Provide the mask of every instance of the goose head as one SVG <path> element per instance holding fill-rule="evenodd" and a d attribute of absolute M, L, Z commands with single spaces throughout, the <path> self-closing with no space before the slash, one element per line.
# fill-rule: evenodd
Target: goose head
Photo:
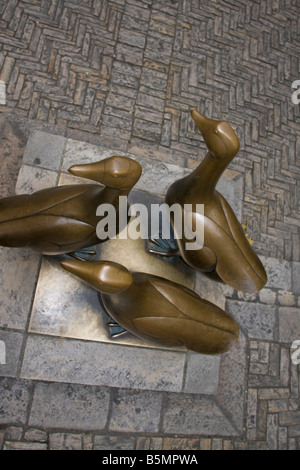
<path fill-rule="evenodd" d="M 132 274 L 123 266 L 117 263 L 109 261 L 96 261 L 64 260 L 59 263 L 65 270 L 75 275 L 97 290 L 103 293 L 110 294 L 118 293 L 130 287 L 133 282 Z"/>
<path fill-rule="evenodd" d="M 208 149 L 216 159 L 230 159 L 235 156 L 239 149 L 239 141 L 237 135 L 228 122 L 224 121 L 209 119 L 204 116 L 196 110 L 192 110 L 191 115 L 194 121 L 202 135 Z"/>
<path fill-rule="evenodd" d="M 109 188 L 121 190 L 130 190 L 140 178 L 142 171 L 140 164 L 131 158 L 122 156 L 113 156 L 94 163 L 71 166 L 68 171 L 72 174 L 76 176 L 93 180 L 98 182 Z"/>

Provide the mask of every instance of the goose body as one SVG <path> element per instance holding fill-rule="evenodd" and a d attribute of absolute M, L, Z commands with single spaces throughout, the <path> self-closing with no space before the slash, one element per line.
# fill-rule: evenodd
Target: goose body
<path fill-rule="evenodd" d="M 239 334 L 239 328 L 235 320 L 224 311 L 213 304 L 201 298 L 193 291 L 181 285 L 157 276 L 145 273 L 131 273 L 123 266 L 117 263 L 106 261 L 95 261 L 65 260 L 60 263 L 65 270 L 77 276 L 96 289 L 101 292 L 102 302 L 109 315 L 120 325 L 135 336 L 159 345 L 173 347 L 183 347 L 196 352 L 206 354 L 220 354 L 226 352 L 237 342 Z"/>
<path fill-rule="evenodd" d="M 114 156 L 95 163 L 72 166 L 68 171 L 74 175 L 94 180 L 103 185 L 95 184 L 80 184 L 51 188 L 38 191 L 30 195 L 19 195 L 0 199 L 0 245 L 8 247 L 22 247 L 27 246 L 46 254 L 52 255 L 72 252 L 101 243 L 96 233 L 96 228 L 101 217 L 96 215 L 97 207 L 104 203 L 112 204 L 118 213 L 119 196 L 123 195 L 127 196 L 141 175 L 141 166 L 131 158 Z"/>
<path fill-rule="evenodd" d="M 169 188 L 166 195 L 166 201 L 169 206 L 177 202 L 182 207 L 186 204 L 192 204 L 192 225 L 196 226 L 196 220 L 200 217 L 196 209 L 196 204 L 204 204 L 204 246 L 198 250 L 185 250 L 187 240 L 183 237 L 177 240 L 180 254 L 187 264 L 197 270 L 204 272 L 210 272 L 215 271 L 221 280 L 235 289 L 251 293 L 259 291 L 267 281 L 267 277 L 263 265 L 251 247 L 245 235 L 244 231 L 227 201 L 216 189 L 216 185 L 220 177 L 239 149 L 239 141 L 232 127 L 226 121 L 218 121 L 206 118 L 197 111 L 192 111 L 191 115 L 203 136 L 208 148 L 208 152 L 205 158 L 193 172 L 186 177 L 174 182 Z"/>

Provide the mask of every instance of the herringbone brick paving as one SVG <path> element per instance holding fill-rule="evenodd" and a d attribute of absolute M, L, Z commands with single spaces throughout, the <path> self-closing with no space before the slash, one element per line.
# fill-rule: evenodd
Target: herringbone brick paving
<path fill-rule="evenodd" d="M 299 177 L 300 119 L 299 106 L 291 101 L 293 81 L 299 79 L 300 0 L 165 0 L 40 0 L 27 1 L 9 0 L 0 2 L 0 79 L 6 83 L 7 102 L 0 110 L 10 116 L 55 126 L 62 135 L 139 155 L 143 155 L 193 168 L 203 157 L 206 148 L 189 115 L 191 109 L 196 108 L 211 118 L 226 118 L 236 130 L 241 143 L 240 151 L 229 167 L 242 173 L 244 177 L 243 222 L 257 252 L 263 255 L 290 261 L 300 261 L 299 232 L 300 221 L 299 198 Z M 171 437 L 124 437 L 126 444 L 142 448 L 230 449 L 249 448 L 299 448 L 300 431 L 297 370 L 289 365 L 287 345 L 256 340 L 249 343 L 249 368 L 245 431 L 243 439 L 225 439 L 221 436 L 211 436 L 192 439 Z M 91 434 L 69 434 L 64 432 L 49 436 L 53 447 L 91 448 L 92 444 L 107 438 L 111 445 L 121 436 L 95 436 Z M 11 426 L 1 436 L 7 441 L 30 440 L 21 427 Z M 46 442 L 49 437 L 40 434 L 36 440 Z"/>

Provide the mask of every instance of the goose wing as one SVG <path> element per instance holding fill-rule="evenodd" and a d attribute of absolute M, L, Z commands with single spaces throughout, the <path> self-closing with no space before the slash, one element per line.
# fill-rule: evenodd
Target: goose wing
<path fill-rule="evenodd" d="M 238 339 L 239 329 L 237 323 L 225 312 L 218 307 L 209 302 L 202 299 L 195 293 L 189 289 L 163 279 L 154 278 L 148 280 L 152 286 L 164 299 L 168 301 L 168 308 L 151 316 L 140 316 L 130 319 L 139 335 L 147 338 L 157 343 L 172 346 L 182 346 L 194 351 L 205 354 L 219 354 L 229 350 Z"/>
<path fill-rule="evenodd" d="M 89 199 L 95 199 L 90 192 L 94 190 L 90 185 L 78 185 L 74 186 L 65 186 L 43 190 L 30 195 L 23 195 L 6 198 L 0 201 L 0 245 L 10 247 L 18 247 L 29 246 L 45 253 L 57 253 L 75 250 L 84 246 L 90 246 L 97 242 L 94 221 L 96 214 L 96 209 L 89 203 Z M 88 212 L 92 212 L 92 217 L 87 216 Z"/>
<path fill-rule="evenodd" d="M 84 195 L 86 191 L 91 189 L 91 185 L 73 185 L 68 186 L 63 186 L 41 190 L 29 195 L 27 194 L 8 197 L 0 200 L 0 223 L 15 220 L 20 218 L 24 218 L 45 212 L 51 213 L 56 212 L 59 206 L 77 197 Z"/>
<path fill-rule="evenodd" d="M 209 218 L 205 216 L 205 233 L 204 237 L 205 243 L 216 255 L 217 260 L 216 271 L 222 280 L 235 289 L 251 293 L 261 290 L 267 281 L 265 270 L 260 260 L 251 247 L 240 224 L 230 206 L 222 195 L 219 195 L 223 211 L 227 221 L 227 230 L 226 230 Z"/>

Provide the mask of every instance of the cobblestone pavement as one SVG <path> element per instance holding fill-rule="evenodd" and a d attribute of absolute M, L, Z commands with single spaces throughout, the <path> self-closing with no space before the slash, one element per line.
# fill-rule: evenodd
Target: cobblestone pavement
<path fill-rule="evenodd" d="M 299 331 L 300 281 L 299 211 L 300 121 L 299 105 L 292 102 L 292 83 L 300 78 L 299 0 L 69 0 L 37 0 L 27 1 L 9 0 L 0 2 L 0 78 L 6 85 L 6 104 L 1 105 L 1 192 L 3 196 L 12 193 L 29 133 L 36 129 L 142 156 L 150 157 L 193 169 L 202 158 L 205 146 L 189 115 L 190 110 L 196 108 L 211 118 L 226 118 L 236 130 L 241 143 L 240 151 L 229 167 L 243 174 L 244 189 L 242 220 L 257 252 L 261 255 L 277 261 L 277 282 L 255 296 L 245 296 L 235 291 L 226 301 L 229 312 L 238 315 L 240 309 L 249 314 L 249 323 L 244 325 L 247 336 L 247 366 L 243 427 L 233 435 L 199 433 L 191 424 L 201 404 L 201 396 L 186 397 L 186 408 L 182 410 L 173 395 L 143 391 L 33 381 L 7 376 L 1 377 L 0 428 L 0 448 L 7 449 L 259 449 L 300 449 L 299 367 L 291 362 L 291 331 Z M 253 326 L 262 312 L 275 322 L 262 326 L 264 334 Z M 99 417 L 96 427 L 89 409 L 84 415 L 87 405 L 98 406 Z M 60 417 L 56 425 L 51 397 L 55 397 Z M 7 326 L 1 324 L 0 334 Z"/>

